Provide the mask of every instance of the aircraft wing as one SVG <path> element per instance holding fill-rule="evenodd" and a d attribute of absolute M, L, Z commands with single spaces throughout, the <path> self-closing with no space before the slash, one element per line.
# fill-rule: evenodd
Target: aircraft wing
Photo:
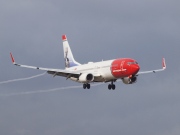
<path fill-rule="evenodd" d="M 138 72 L 137 75 L 145 74 L 150 73 L 154 73 L 162 71 L 164 71 L 166 68 L 165 58 L 163 58 L 162 61 L 162 69 L 159 69 L 147 71 Z"/>
<path fill-rule="evenodd" d="M 31 66 L 18 64 L 16 63 L 14 58 L 12 54 L 13 53 L 10 53 L 11 59 L 13 64 L 17 66 L 28 68 L 41 70 L 46 71 L 48 72 L 46 73 L 52 74 L 54 76 L 60 76 L 67 77 L 68 80 L 69 77 L 73 77 L 78 78 L 79 77 L 81 73 L 77 72 L 67 71 L 69 70 L 57 69 L 46 68 Z"/>

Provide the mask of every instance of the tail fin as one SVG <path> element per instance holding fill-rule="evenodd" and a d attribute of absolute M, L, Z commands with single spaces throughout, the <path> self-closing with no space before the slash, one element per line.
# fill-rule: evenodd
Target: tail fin
<path fill-rule="evenodd" d="M 81 64 L 75 61 L 73 55 L 71 51 L 71 49 L 67 40 L 66 35 L 62 35 L 63 45 L 64 53 L 65 63 L 65 67 L 68 68 L 75 66 L 81 65 Z"/>

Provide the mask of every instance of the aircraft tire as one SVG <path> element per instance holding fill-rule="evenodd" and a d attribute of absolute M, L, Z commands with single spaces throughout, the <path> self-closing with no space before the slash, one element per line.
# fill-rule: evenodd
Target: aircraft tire
<path fill-rule="evenodd" d="M 109 91 L 110 90 L 111 90 L 112 87 L 110 83 L 108 86 Z"/>
<path fill-rule="evenodd" d="M 112 89 L 115 90 L 116 87 L 113 83 L 112 85 Z"/>
<path fill-rule="evenodd" d="M 86 89 L 87 85 L 85 84 L 83 84 L 83 88 Z"/>
<path fill-rule="evenodd" d="M 87 89 L 90 89 L 90 84 L 88 84 L 86 85 Z"/>

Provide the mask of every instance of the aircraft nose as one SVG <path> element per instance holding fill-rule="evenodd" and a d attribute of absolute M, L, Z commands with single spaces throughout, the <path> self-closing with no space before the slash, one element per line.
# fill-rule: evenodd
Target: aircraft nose
<path fill-rule="evenodd" d="M 133 74 L 137 74 L 140 69 L 140 67 L 137 63 L 136 65 L 131 65 L 131 66 L 133 73 Z"/>

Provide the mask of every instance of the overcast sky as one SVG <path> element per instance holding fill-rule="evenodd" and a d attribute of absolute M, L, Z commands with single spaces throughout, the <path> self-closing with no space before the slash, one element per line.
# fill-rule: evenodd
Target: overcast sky
<path fill-rule="evenodd" d="M 30 80 L 10 83 L 0 85 L 0 135 L 7 135 L 93 135 L 160 135 L 180 135 L 180 82 L 179 84 L 180 76 L 180 13 L 180 0 L 85 0 L 0 0 L 0 82 L 13 79 L 32 76 L 43 73 L 44 72 L 31 69 L 26 69 L 18 67 L 12 65 L 9 55 L 12 51 L 15 58 L 18 63 L 50 68 L 64 68 L 64 62 L 61 38 L 62 34 L 66 34 L 75 58 L 78 62 L 83 63 L 126 57 L 135 58 L 141 66 L 141 71 L 161 68 L 161 63 L 162 57 L 166 57 L 167 67 L 167 71 L 159 73 L 139 76 L 136 84 L 130 85 L 126 85 L 121 82 L 116 82 L 116 91 L 109 91 L 106 84 L 95 86 L 88 90 L 81 88 L 62 90 L 52 92 L 9 96 L 2 96 L 5 94 L 10 95 L 13 93 L 32 92 L 40 90 L 46 90 L 70 86 L 82 86 L 63 77 L 53 77 L 47 74 L 41 77 Z"/>

